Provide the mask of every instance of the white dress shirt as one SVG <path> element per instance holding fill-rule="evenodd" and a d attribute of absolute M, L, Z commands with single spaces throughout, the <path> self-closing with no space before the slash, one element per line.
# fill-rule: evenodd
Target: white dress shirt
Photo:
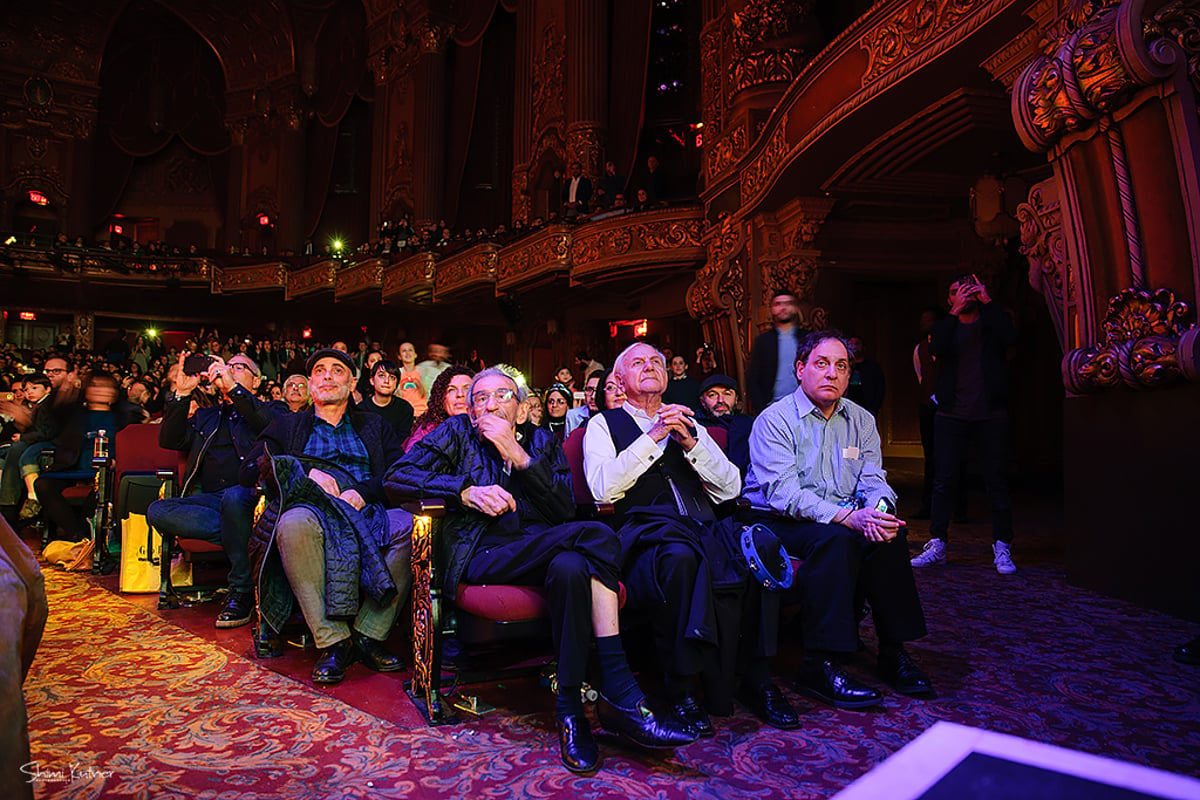
<path fill-rule="evenodd" d="M 621 453 L 617 454 L 606 419 L 602 413 L 596 414 L 586 427 L 583 442 L 584 468 L 587 484 L 594 499 L 599 502 L 618 502 L 640 477 L 662 457 L 670 436 L 657 443 L 646 433 L 658 419 L 658 413 L 651 416 L 626 401 L 621 410 L 631 415 L 643 434 Z M 741 487 L 740 470 L 726 456 L 702 425 L 696 424 L 696 445 L 683 455 L 697 472 L 710 499 L 716 504 L 738 497 Z"/>

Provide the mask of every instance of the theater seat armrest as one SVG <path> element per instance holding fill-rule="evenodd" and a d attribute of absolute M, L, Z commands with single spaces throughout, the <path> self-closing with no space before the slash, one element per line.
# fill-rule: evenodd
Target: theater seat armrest
<path fill-rule="evenodd" d="M 438 499 L 421 499 L 404 502 L 400 504 L 401 508 L 417 516 L 427 516 L 435 518 L 439 518 L 444 516 L 446 512 L 446 505 L 445 501 Z"/>

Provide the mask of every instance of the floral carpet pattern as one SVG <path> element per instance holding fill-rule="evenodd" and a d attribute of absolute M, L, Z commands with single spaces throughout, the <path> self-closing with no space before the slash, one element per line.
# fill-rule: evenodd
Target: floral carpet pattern
<path fill-rule="evenodd" d="M 837 711 L 802 700 L 780 679 L 803 717 L 800 730 L 786 732 L 765 728 L 745 710 L 716 722 L 717 736 L 668 754 L 638 752 L 601 737 L 604 765 L 595 777 L 572 776 L 558 762 L 548 695 L 535 687 L 515 692 L 484 686 L 479 693 L 502 711 L 455 726 L 425 728 L 393 715 L 378 716 L 275 671 L 263 663 L 172 625 L 170 618 L 95 584 L 89 577 L 45 570 L 52 614 L 26 687 L 36 797 L 249 800 L 253 798 L 651 798 L 811 798 L 831 796 L 942 719 L 1200 777 L 1200 669 L 1171 662 L 1170 649 L 1196 633 L 1190 623 L 1070 587 L 1054 565 L 1028 567 L 1012 578 L 998 577 L 988 564 L 966 560 L 917 575 L 932 633 L 910 649 L 936 682 L 938 697 L 919 701 L 889 693 L 878 712 Z M 850 665 L 855 675 L 877 685 L 872 657 L 862 652 Z M 370 675 L 388 690 L 400 688 L 399 677 Z M 794 653 L 776 666 L 783 678 L 793 669 Z M 868 623 L 863 634 L 873 652 L 873 636 Z"/>

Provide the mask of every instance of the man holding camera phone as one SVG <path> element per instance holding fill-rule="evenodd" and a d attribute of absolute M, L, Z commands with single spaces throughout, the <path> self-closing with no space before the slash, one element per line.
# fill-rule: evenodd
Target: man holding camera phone
<path fill-rule="evenodd" d="M 959 482 L 969 445 L 981 448 L 981 467 L 988 496 L 992 523 L 994 567 L 1002 576 L 1017 572 L 1011 556 L 1012 514 L 1007 482 L 1008 452 L 1007 392 L 1008 388 L 1008 348 L 1016 342 L 1016 330 L 1008 314 L 993 302 L 986 287 L 975 274 L 959 276 L 950 285 L 948 299 L 951 314 L 932 329 L 929 350 L 940 367 L 934 393 L 937 409 L 934 422 L 935 472 L 931 507 L 930 540 L 911 563 L 915 568 L 932 566 L 946 562 L 950 514 L 963 487 Z"/>
<path fill-rule="evenodd" d="M 159 438 L 161 448 L 188 452 L 187 464 L 177 497 L 154 501 L 147 510 L 148 523 L 165 535 L 206 540 L 221 545 L 230 561 L 229 590 L 225 606 L 216 619 L 216 628 L 233 628 L 249 623 L 254 603 L 254 584 L 251 574 L 248 546 L 256 497 L 254 490 L 240 486 L 238 476 L 242 460 L 250 453 L 257 436 L 271 420 L 270 408 L 253 395 L 261 379 L 258 366 L 245 354 L 234 355 L 227 363 L 218 357 L 198 354 L 180 354 L 173 395 L 166 399 Z M 192 395 L 206 382 L 219 391 L 220 402 L 191 412 Z"/>

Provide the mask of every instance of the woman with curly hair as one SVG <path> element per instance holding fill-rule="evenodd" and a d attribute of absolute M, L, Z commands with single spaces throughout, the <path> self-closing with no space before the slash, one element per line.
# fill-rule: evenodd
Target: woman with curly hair
<path fill-rule="evenodd" d="M 427 411 L 415 420 L 412 432 L 404 444 L 405 453 L 439 424 L 451 416 L 468 413 L 469 407 L 469 395 L 471 380 L 476 371 L 464 366 L 451 366 L 438 375 L 433 384 L 429 393 Z"/>
<path fill-rule="evenodd" d="M 555 384 L 547 390 L 544 401 L 545 413 L 543 426 L 553 434 L 559 441 L 563 440 L 565 434 L 566 418 L 567 411 L 571 406 L 573 398 L 569 388 L 561 384 Z"/>

